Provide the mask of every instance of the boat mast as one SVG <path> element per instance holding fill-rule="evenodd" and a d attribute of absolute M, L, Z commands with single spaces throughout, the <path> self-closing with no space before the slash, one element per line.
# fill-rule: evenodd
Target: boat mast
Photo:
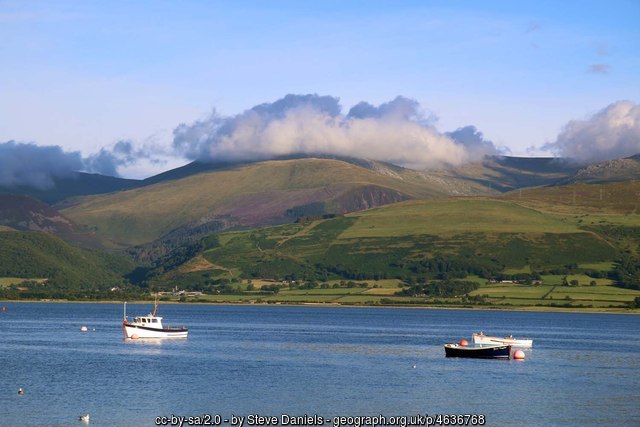
<path fill-rule="evenodd" d="M 154 310 L 152 315 L 155 317 L 157 312 L 158 305 L 157 298 L 157 293 L 155 294 L 154 303 Z"/>
<path fill-rule="evenodd" d="M 127 319 L 126 311 L 126 307 L 127 303 L 125 300 L 124 305 L 124 319 L 125 323 Z"/>

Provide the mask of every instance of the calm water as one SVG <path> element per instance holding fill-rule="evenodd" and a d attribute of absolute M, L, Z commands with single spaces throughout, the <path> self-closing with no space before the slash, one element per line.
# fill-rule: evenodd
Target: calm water
<path fill-rule="evenodd" d="M 80 426 L 79 414 L 90 413 L 92 426 L 153 426 L 156 416 L 218 414 L 225 418 L 235 415 L 319 415 L 326 418 L 351 415 L 484 414 L 489 425 L 640 425 L 640 316 L 626 315 L 510 312 L 447 310 L 248 306 L 168 305 L 159 307 L 165 323 L 189 325 L 191 334 L 187 340 L 161 341 L 123 341 L 120 326 L 123 306 L 114 304 L 57 304 L 1 303 L 7 310 L 0 313 L 0 426 Z M 445 359 L 442 343 L 469 337 L 475 330 L 534 338 L 534 348 L 527 351 L 525 361 Z M 147 314 L 152 306 L 128 304 L 128 314 Z M 89 326 L 89 332 L 80 332 L 81 325 Z M 19 386 L 25 391 L 21 397 L 17 392 Z"/>

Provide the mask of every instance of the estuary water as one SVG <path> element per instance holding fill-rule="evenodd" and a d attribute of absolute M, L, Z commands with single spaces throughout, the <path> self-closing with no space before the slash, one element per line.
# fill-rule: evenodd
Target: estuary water
<path fill-rule="evenodd" d="M 261 421 L 251 415 L 275 416 L 279 426 L 290 417 L 314 423 L 322 416 L 325 426 L 334 426 L 341 416 L 406 416 L 448 414 L 482 414 L 486 425 L 548 426 L 553 425 L 640 425 L 640 316 L 634 315 L 415 309 L 283 306 L 160 305 L 159 313 L 167 324 L 190 326 L 187 340 L 124 341 L 121 328 L 122 304 L 1 303 L 6 309 L 0 313 L 0 426 L 82 426 L 77 416 L 89 413 L 91 426 L 136 426 L 171 425 L 171 417 L 199 417 L 227 427 L 244 416 L 244 426 Z M 480 329 L 486 333 L 534 338 L 534 346 L 523 361 L 483 360 L 444 358 L 443 343 L 467 338 Z M 128 304 L 128 314 L 148 314 L 153 305 Z"/>

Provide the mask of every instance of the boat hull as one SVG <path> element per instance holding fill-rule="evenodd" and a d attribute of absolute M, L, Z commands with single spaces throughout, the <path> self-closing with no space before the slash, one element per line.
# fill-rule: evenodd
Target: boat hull
<path fill-rule="evenodd" d="M 527 348 L 533 347 L 532 346 L 533 339 L 518 339 L 511 337 L 501 337 L 489 336 L 482 334 L 477 333 L 473 333 L 472 336 L 474 344 L 479 345 L 511 345 L 512 347 Z"/>
<path fill-rule="evenodd" d="M 166 328 L 158 329 L 145 327 L 123 323 L 123 330 L 126 338 L 134 338 L 134 336 L 138 338 L 187 338 L 188 334 L 188 328 Z"/>
<path fill-rule="evenodd" d="M 444 344 L 446 358 L 447 357 L 476 358 L 485 359 L 509 359 L 511 352 L 511 346 L 507 345 L 500 345 L 477 347 L 472 347 L 462 346 L 458 344 Z"/>

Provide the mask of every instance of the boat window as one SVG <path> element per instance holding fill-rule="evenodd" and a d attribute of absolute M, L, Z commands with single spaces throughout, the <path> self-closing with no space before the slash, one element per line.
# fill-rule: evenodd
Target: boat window
<path fill-rule="evenodd" d="M 151 318 L 152 323 L 157 323 L 158 321 L 158 319 L 154 319 L 156 318 L 152 319 Z"/>
<path fill-rule="evenodd" d="M 146 318 L 142 318 L 142 322 L 145 323 L 147 322 L 147 319 Z"/>

